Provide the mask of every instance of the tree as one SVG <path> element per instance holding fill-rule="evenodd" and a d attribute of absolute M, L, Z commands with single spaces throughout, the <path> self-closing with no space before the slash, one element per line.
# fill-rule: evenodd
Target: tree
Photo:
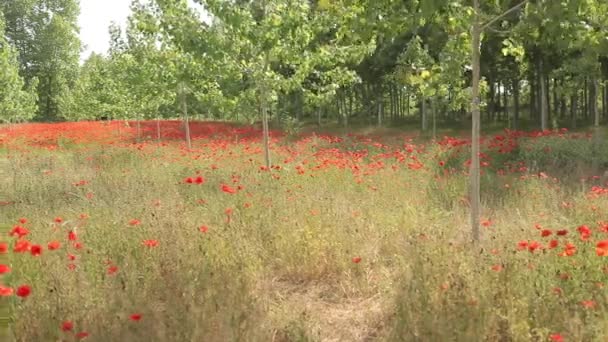
<path fill-rule="evenodd" d="M 77 74 L 81 44 L 79 39 L 77 22 L 79 11 L 79 6 L 77 0 L 0 0 L 0 9 L 6 16 L 6 34 L 9 42 L 17 48 L 20 67 L 20 73 L 29 87 L 39 79 L 37 86 L 38 98 L 38 118 L 49 120 L 57 119 L 61 114 L 59 110 L 59 100 L 63 95 L 72 86 Z"/>
<path fill-rule="evenodd" d="M 0 70 L 3 70 L 0 74 L 0 122 L 10 123 L 26 121 L 31 119 L 36 114 L 36 95 L 34 90 L 37 83 L 35 78 L 27 88 L 23 79 L 19 74 L 18 69 L 18 63 L 15 50 L 5 38 L 4 31 L 5 26 L 2 13 L 0 11 Z"/>

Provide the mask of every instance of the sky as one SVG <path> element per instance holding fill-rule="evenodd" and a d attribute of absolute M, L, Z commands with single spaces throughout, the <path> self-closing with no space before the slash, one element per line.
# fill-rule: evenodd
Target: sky
<path fill-rule="evenodd" d="M 92 52 L 101 53 L 106 53 L 109 48 L 110 35 L 109 34 L 109 26 L 113 21 L 125 28 L 130 12 L 130 5 L 133 0 L 80 0 L 81 12 L 79 19 L 80 35 L 81 40 L 84 46 L 84 50 L 81 54 L 81 60 L 86 59 Z M 205 14 L 201 7 L 190 2 L 191 6 L 197 7 L 205 19 Z"/>
<path fill-rule="evenodd" d="M 130 6 L 131 0 L 80 0 L 81 9 L 81 13 L 79 18 L 80 36 L 85 49 L 81 54 L 81 59 L 86 59 L 92 52 L 103 53 L 108 51 L 110 38 L 109 33 L 109 25 L 114 21 L 124 27 L 127 21 L 127 18 L 130 12 Z"/>

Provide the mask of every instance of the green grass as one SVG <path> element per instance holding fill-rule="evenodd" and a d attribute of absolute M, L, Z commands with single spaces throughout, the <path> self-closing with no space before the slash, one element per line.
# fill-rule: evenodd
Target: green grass
<path fill-rule="evenodd" d="M 71 143 L 53 151 L 28 148 L 21 152 L 7 147 L 0 156 L 4 174 L 0 179 L 0 199 L 15 203 L 1 206 L 0 226 L 8 232 L 21 216 L 28 219 L 29 241 L 45 246 L 41 257 L 10 252 L 1 256 L 12 269 L 0 282 L 15 287 L 26 283 L 33 287 L 29 298 L 1 297 L 3 314 L 10 319 L 8 341 L 70 340 L 75 332 L 86 331 L 92 341 L 549 341 L 550 334 L 562 334 L 567 341 L 605 341 L 608 337 L 608 303 L 604 286 L 606 259 L 595 255 L 595 242 L 607 238 L 596 223 L 607 219 L 605 210 L 608 206 L 608 194 L 590 199 L 588 186 L 571 186 L 527 172 L 503 175 L 488 172 L 483 181 L 484 219 L 492 222 L 482 229 L 482 243 L 470 245 L 465 173 L 458 171 L 447 177 L 437 165 L 439 152 L 434 146 L 417 155 L 426 167 L 415 171 L 391 158 L 375 158 L 380 148 L 366 146 L 373 154 L 358 160 L 344 154 L 313 157 L 314 152 L 326 147 L 357 151 L 349 141 L 337 147 L 315 139 L 309 142 L 293 142 L 273 149 L 273 158 L 283 169 L 271 173 L 259 171 L 261 156 L 256 144 L 224 147 L 199 141 L 194 152 L 185 152 L 176 145 L 143 144 L 143 148 L 96 145 L 84 147 Z M 560 246 L 552 250 L 516 251 L 519 240 L 538 240 L 546 246 L 550 238 L 542 238 L 536 224 L 550 230 L 569 229 L 569 236 L 558 238 Z M 547 145 L 560 150 L 566 161 L 587 148 L 545 138 L 531 146 L 541 150 Z M 515 153 L 509 158 L 557 168 L 555 158 L 529 152 Z M 576 228 L 586 223 L 594 232 L 589 242 L 580 241 Z M 207 179 L 204 185 L 183 184 L 184 177 L 194 176 L 197 170 Z M 559 257 L 567 240 L 577 245 L 576 255 Z M 326 159 L 349 167 L 312 170 Z M 226 194 L 219 189 L 222 183 L 245 187 L 236 194 Z M 61 332 L 60 325 L 65 319 L 75 322 L 74 332 Z M 68 230 L 77 232 L 80 250 L 67 240 Z M 152 248 L 141 245 L 144 239 L 157 239 L 160 245 Z M 48 241 L 61 241 L 61 249 L 47 250 Z M 359 176 L 353 175 L 349 165 L 358 164 L 362 170 Z M 128 318 L 133 312 L 143 314 L 137 323 Z M 116 274 L 108 274 L 109 264 L 119 266 Z M 585 308 L 580 302 L 594 300 L 594 308 Z M 295 165 L 303 165 L 306 173 L 299 175 Z M 198 230 L 201 224 L 210 227 L 206 234 Z M 380 159 L 385 167 L 368 166 Z M 130 226 L 131 219 L 140 219 L 141 225 Z M 83 187 L 73 185 L 82 180 L 88 181 Z M 225 209 L 233 209 L 229 222 Z M 2 240 L 14 243 L 4 232 Z"/>

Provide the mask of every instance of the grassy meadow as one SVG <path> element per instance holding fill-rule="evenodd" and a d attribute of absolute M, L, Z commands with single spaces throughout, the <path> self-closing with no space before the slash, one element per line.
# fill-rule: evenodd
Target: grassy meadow
<path fill-rule="evenodd" d="M 528 133 L 504 131 L 484 137 L 482 160 L 482 240 L 477 246 L 470 243 L 467 166 L 470 140 L 457 137 L 422 138 L 412 133 L 283 136 L 275 131 L 272 141 L 272 170 L 265 170 L 258 130 L 218 123 L 193 123 L 193 150 L 184 147 L 178 122 L 163 122 L 163 140 L 156 141 L 155 124 L 144 125 L 144 141 L 136 142 L 134 125 L 92 122 L 57 124 L 28 124 L 0 128 L 0 322 L 4 341 L 338 341 L 608 341 L 608 178 L 602 173 L 608 165 L 608 142 L 592 140 L 588 134 L 562 131 Z"/>

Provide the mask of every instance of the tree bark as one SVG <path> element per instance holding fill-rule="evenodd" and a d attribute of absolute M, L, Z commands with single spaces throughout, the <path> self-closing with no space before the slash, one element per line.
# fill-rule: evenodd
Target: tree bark
<path fill-rule="evenodd" d="M 479 242 L 480 238 L 479 226 L 480 220 L 480 169 L 479 152 L 480 148 L 479 144 L 480 128 L 480 104 L 479 93 L 480 71 L 480 51 L 481 41 L 480 12 L 479 0 L 473 0 L 474 8 L 474 21 L 472 29 L 472 110 L 472 143 L 471 156 L 470 179 L 471 186 L 470 193 L 471 218 L 472 238 L 474 243 Z"/>
<path fill-rule="evenodd" d="M 578 102 L 578 95 L 576 91 L 571 97 L 571 128 L 576 130 L 577 126 L 577 122 Z"/>
<path fill-rule="evenodd" d="M 546 79 L 544 75 L 543 68 L 543 64 L 540 60 L 538 70 L 540 75 L 539 79 L 540 81 L 540 96 L 541 122 L 541 130 L 543 131 L 547 130 L 548 126 L 548 107 L 547 98 Z"/>
<path fill-rule="evenodd" d="M 514 79 L 513 82 L 513 91 L 514 105 L 513 126 L 513 130 L 517 130 L 518 128 L 519 114 L 520 116 L 519 110 L 520 112 L 519 94 L 520 90 L 519 85 L 519 79 Z"/>

